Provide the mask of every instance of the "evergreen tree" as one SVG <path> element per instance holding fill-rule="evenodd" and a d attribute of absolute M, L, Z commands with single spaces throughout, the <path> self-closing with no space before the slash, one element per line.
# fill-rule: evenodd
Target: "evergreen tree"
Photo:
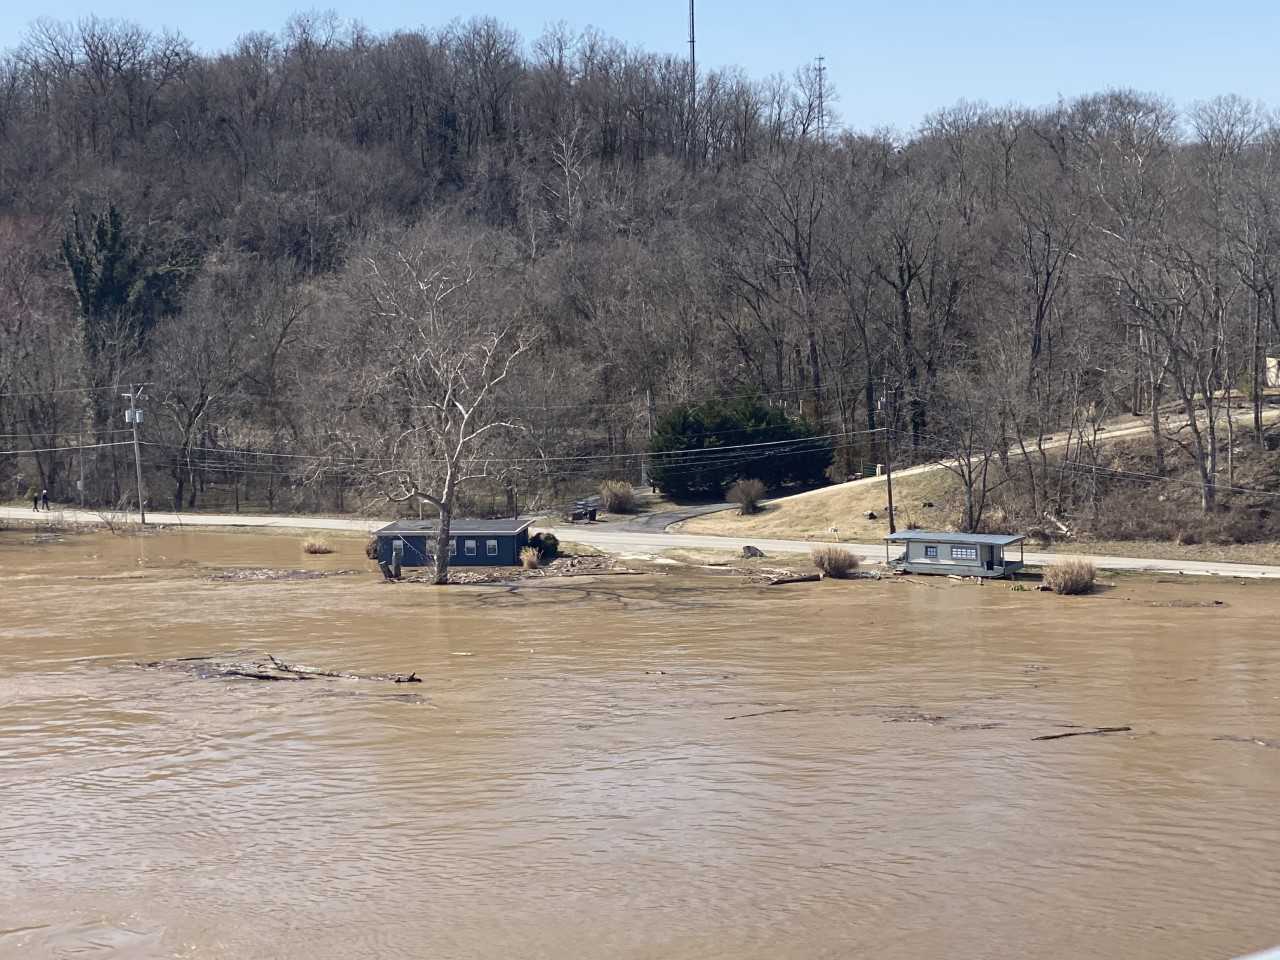
<path fill-rule="evenodd" d="M 792 484 L 819 485 L 834 457 L 831 442 L 809 423 L 751 399 L 730 402 L 716 401 L 674 409 L 658 421 L 650 448 L 653 457 L 652 474 L 654 481 L 664 493 L 675 498 L 718 497 L 737 479 L 758 479 L 771 488 Z"/>

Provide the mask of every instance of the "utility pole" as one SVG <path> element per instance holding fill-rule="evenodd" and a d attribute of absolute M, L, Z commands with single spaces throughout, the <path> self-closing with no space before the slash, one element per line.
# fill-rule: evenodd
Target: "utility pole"
<path fill-rule="evenodd" d="M 820 143 L 825 143 L 825 100 L 824 79 L 825 73 L 824 56 L 817 56 L 818 98 L 818 137 Z"/>
<path fill-rule="evenodd" d="M 887 373 L 883 378 L 880 398 L 876 405 L 882 412 L 882 418 L 886 425 L 876 429 L 884 434 L 885 442 L 885 467 L 888 517 L 890 534 L 896 533 L 893 499 L 892 482 L 892 446 L 894 417 L 893 412 L 888 403 L 889 395 Z"/>
<path fill-rule="evenodd" d="M 886 479 L 889 531 L 891 535 L 896 533 L 893 499 L 892 482 L 892 436 L 893 432 L 891 427 L 884 427 L 885 433 L 886 465 Z"/>
<path fill-rule="evenodd" d="M 79 479 L 78 483 L 79 499 L 80 507 L 83 511 L 85 504 L 84 469 L 84 455 L 83 432 L 82 430 L 78 432 L 79 462 Z"/>
<path fill-rule="evenodd" d="M 654 429 L 654 406 L 652 388 L 646 388 L 647 438 L 651 448 Z M 649 470 L 649 457 L 647 451 L 640 459 L 640 486 L 645 487 L 652 487 L 652 482 Z"/>
<path fill-rule="evenodd" d="M 136 405 L 137 400 L 141 399 L 141 386 L 131 384 L 130 393 L 121 395 L 129 400 L 130 406 L 126 414 L 126 422 L 132 425 L 132 436 L 135 459 L 137 490 L 137 497 L 141 523 L 145 525 L 145 510 L 143 490 L 143 483 L 138 426 L 142 419 L 143 410 Z"/>

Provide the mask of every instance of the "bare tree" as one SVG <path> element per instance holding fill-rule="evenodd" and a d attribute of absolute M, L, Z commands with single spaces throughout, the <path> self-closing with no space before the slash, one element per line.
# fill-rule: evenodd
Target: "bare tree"
<path fill-rule="evenodd" d="M 945 411 L 944 435 L 935 442 L 935 452 L 941 454 L 938 463 L 960 480 L 964 497 L 964 530 L 976 533 L 981 527 L 990 494 L 1004 482 L 997 469 L 999 456 L 1004 452 L 997 410 L 991 401 L 994 391 L 986 384 L 975 382 L 972 373 L 957 369 L 949 371 L 942 377 L 939 386 L 939 398 Z"/>
<path fill-rule="evenodd" d="M 383 344 L 366 376 L 365 399 L 380 437 L 376 486 L 387 501 L 428 503 L 438 513 L 433 582 L 448 583 L 450 528 L 459 486 L 494 473 L 499 458 L 494 450 L 502 432 L 517 429 L 516 421 L 499 413 L 498 394 L 531 342 L 531 337 L 492 293 L 507 284 L 503 262 L 481 262 L 474 248 L 459 248 L 458 237 L 430 228 L 372 250 L 355 265 L 360 303 L 369 316 L 368 331 Z"/>

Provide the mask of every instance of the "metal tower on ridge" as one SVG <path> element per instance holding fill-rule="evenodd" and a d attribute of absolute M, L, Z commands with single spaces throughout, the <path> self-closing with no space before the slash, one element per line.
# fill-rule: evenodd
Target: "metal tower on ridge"
<path fill-rule="evenodd" d="M 696 45 L 695 22 L 695 0 L 689 0 L 689 77 L 691 106 L 696 100 L 697 81 L 696 76 Z"/>
<path fill-rule="evenodd" d="M 825 94 L 824 83 L 825 75 L 824 56 L 817 56 L 818 98 L 818 114 L 817 121 L 819 142 L 825 142 Z"/>

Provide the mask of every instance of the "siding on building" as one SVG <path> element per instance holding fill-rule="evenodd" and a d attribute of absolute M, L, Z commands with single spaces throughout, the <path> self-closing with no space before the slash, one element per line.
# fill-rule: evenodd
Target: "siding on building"
<path fill-rule="evenodd" d="M 514 566 L 519 564 L 519 551 L 530 542 L 527 526 L 514 533 L 497 532 L 459 533 L 450 535 L 453 548 L 450 564 L 460 566 Z M 433 564 L 436 538 L 433 532 L 388 532 L 378 531 L 378 557 L 380 562 L 391 563 L 396 542 L 403 543 L 401 565 L 405 567 L 419 567 Z M 474 553 L 468 553 L 468 545 L 473 545 Z"/>
<path fill-rule="evenodd" d="M 973 542 L 968 542 L 953 534 L 943 535 L 937 540 L 929 540 L 929 534 L 913 532 L 896 541 L 893 537 L 886 538 L 891 542 L 903 543 L 904 551 L 899 560 L 911 572 L 997 577 L 1018 569 L 1022 566 L 1021 562 L 1006 555 L 1004 546 L 981 541 L 988 538 L 977 536 Z"/>

